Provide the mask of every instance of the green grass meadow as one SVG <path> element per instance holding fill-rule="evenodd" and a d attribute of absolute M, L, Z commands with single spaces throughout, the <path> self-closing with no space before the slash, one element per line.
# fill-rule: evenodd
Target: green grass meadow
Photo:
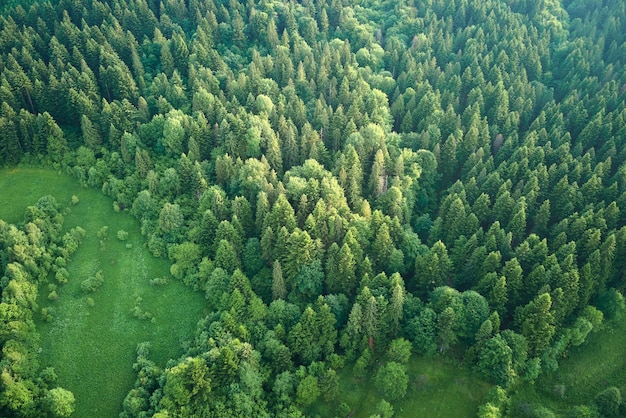
<path fill-rule="evenodd" d="M 390 402 L 394 409 L 394 417 L 403 418 L 427 417 L 432 418 L 466 418 L 475 416 L 487 393 L 492 386 L 473 375 L 470 370 L 452 360 L 438 357 L 425 357 L 413 355 L 406 366 L 409 379 L 407 394 L 402 400 Z M 339 394 L 333 404 L 323 403 L 316 405 L 313 412 L 323 416 L 335 416 L 336 409 L 342 401 L 351 407 L 351 416 L 357 418 L 366 418 L 375 413 L 377 404 L 382 396 L 374 385 L 372 375 L 368 381 L 352 377 L 352 368 L 349 364 L 340 373 Z"/>
<path fill-rule="evenodd" d="M 202 294 L 191 290 L 169 276 L 169 262 L 152 256 L 145 246 L 137 221 L 128 214 L 114 212 L 112 201 L 98 190 L 84 188 L 68 175 L 49 170 L 21 168 L 0 171 L 0 218 L 12 223 L 21 222 L 26 206 L 34 204 L 41 196 L 49 194 L 55 197 L 63 207 L 70 207 L 71 211 L 66 215 L 64 229 L 81 226 L 86 232 L 86 238 L 73 257 L 67 268 L 70 274 L 69 282 L 56 290 L 60 298 L 55 302 L 48 301 L 45 285 L 40 292 L 39 305 L 52 311 L 53 319 L 48 322 L 38 321 L 42 350 L 40 357 L 42 366 L 53 366 L 58 376 L 58 384 L 72 391 L 77 399 L 75 417 L 115 417 L 119 414 L 124 396 L 133 386 L 136 377 L 132 369 L 137 343 L 148 340 L 152 345 L 151 358 L 163 367 L 168 359 L 180 356 L 184 342 L 192 337 L 196 322 L 204 313 L 205 302 Z M 85 294 L 80 287 L 81 282 L 101 270 L 105 282 L 95 293 Z M 165 276 L 169 277 L 169 283 L 161 286 L 151 286 L 148 280 Z M 108 236 L 103 247 L 97 234 L 102 226 L 108 226 Z M 132 312 L 136 305 L 153 319 L 138 319 Z M 119 230 L 128 231 L 128 240 L 120 241 L 116 236 Z M 79 197 L 79 203 L 73 206 L 69 203 L 73 194 Z"/>

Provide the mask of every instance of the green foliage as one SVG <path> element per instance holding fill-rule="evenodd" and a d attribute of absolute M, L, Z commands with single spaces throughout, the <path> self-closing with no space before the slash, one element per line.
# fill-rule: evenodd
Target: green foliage
<path fill-rule="evenodd" d="M 44 165 L 71 173 L 81 185 L 100 188 L 117 212 L 129 211 L 138 219 L 149 250 L 157 257 L 169 257 L 173 277 L 206 293 L 210 308 L 192 340 L 183 343 L 185 354 L 161 372 L 160 385 L 135 387 L 125 406 L 130 415 L 267 416 L 323 415 L 314 403 L 297 398 L 295 387 L 310 375 L 323 385 L 327 369 L 314 365 L 337 354 L 337 335 L 348 359 L 361 355 L 358 371 L 363 378 L 376 358 L 406 359 L 407 337 L 417 352 L 465 358 L 493 382 L 534 381 L 541 369 L 553 371 L 571 346 L 582 345 L 603 320 L 621 317 L 625 250 L 623 208 L 626 204 L 623 33 L 626 11 L 619 1 L 593 2 L 464 1 L 451 6 L 440 0 L 421 2 L 244 2 L 240 1 L 90 2 L 25 2 L 17 8 L 12 0 L 0 20 L 0 165 Z M 28 209 L 23 229 L 0 225 L 3 302 L 38 313 L 37 294 L 52 274 L 63 287 L 47 289 L 61 308 L 79 282 L 71 279 L 102 269 L 111 288 L 132 295 L 107 273 L 118 259 L 98 265 L 121 244 L 107 241 L 106 230 L 98 234 L 99 254 L 82 272 L 55 261 L 80 252 L 79 244 L 91 245 L 91 232 L 102 226 L 64 231 L 60 205 L 46 198 Z M 217 385 L 197 399 L 171 387 L 164 396 L 166 375 L 191 359 L 202 359 Z M 293 367 L 307 365 L 275 396 L 262 390 L 289 365 L 282 346 L 293 350 Z M 15 379 L 12 388 L 27 413 L 41 406 L 44 394 Z M 126 252 L 142 262 L 137 230 L 128 228 Z M 509 413 L 504 406 L 487 401 L 481 413 L 494 415 Z M 276 342 L 266 351 L 260 349 L 269 333 Z M 86 289 L 96 289 L 97 277 L 84 281 Z M 134 287 L 135 276 L 124 273 L 125 283 Z M 82 214 L 87 199 L 71 208 Z M 185 302 L 169 300 L 165 305 L 186 307 Z M 0 207 L 13 207 L 10 193 Z M 163 271 L 142 277 L 164 277 Z"/>
<path fill-rule="evenodd" d="M 402 398 L 406 395 L 409 377 L 408 379 L 405 366 L 395 362 L 391 361 L 380 367 L 375 376 L 375 385 L 385 398 L 394 400 Z"/>
<path fill-rule="evenodd" d="M 169 257 L 173 264 L 170 266 L 170 272 L 174 278 L 181 280 L 189 286 L 198 287 L 197 278 L 198 268 L 200 261 L 200 251 L 198 245 L 188 242 L 184 242 L 180 244 L 171 246 L 169 250 Z"/>
<path fill-rule="evenodd" d="M 102 271 L 99 271 L 94 274 L 96 275 L 91 276 L 83 281 L 82 281 L 80 286 L 82 291 L 86 293 L 92 293 L 98 290 L 104 283 L 104 279 Z"/>
<path fill-rule="evenodd" d="M 407 334 L 411 340 L 416 351 L 421 354 L 426 355 L 431 355 L 435 353 L 437 347 L 435 342 L 436 332 L 436 321 L 437 315 L 431 308 L 424 308 L 416 317 L 410 320 L 406 328 Z"/>
<path fill-rule="evenodd" d="M 64 277 L 68 281 L 55 287 L 59 300 L 52 305 L 46 300 L 48 283 L 39 287 L 42 293 L 37 310 L 37 329 L 41 334 L 38 345 L 42 347 L 39 361 L 32 359 L 27 362 L 32 365 L 52 364 L 59 377 L 55 382 L 46 377 L 44 381 L 48 390 L 59 386 L 72 392 L 75 397 L 74 407 L 79 415 L 117 415 L 127 388 L 122 384 L 111 385 L 111 382 L 127 382 L 131 387 L 133 376 L 128 361 L 133 355 L 127 344 L 119 344 L 120 339 L 131 343 L 144 339 L 153 339 L 155 358 L 164 365 L 168 358 L 179 356 L 179 342 L 186 337 L 199 317 L 196 313 L 203 302 L 193 292 L 186 296 L 183 284 L 172 283 L 157 290 L 148 286 L 147 277 L 162 276 L 169 266 L 162 260 L 156 260 L 138 244 L 130 251 L 124 250 L 124 243 L 108 242 L 106 251 L 100 251 L 97 233 L 106 222 L 108 229 L 129 231 L 129 242 L 135 242 L 140 233 L 136 221 L 124 214 L 115 215 L 110 208 L 110 201 L 97 190 L 83 188 L 72 178 L 53 171 L 36 169 L 21 169 L 12 171 L 10 184 L 16 191 L 27 187 L 36 195 L 53 194 L 58 202 L 69 202 L 72 194 L 80 194 L 81 200 L 65 218 L 70 226 L 81 225 L 86 232 L 75 253 L 67 258 L 59 253 L 62 243 L 48 240 L 46 230 L 50 227 L 57 236 L 56 240 L 63 239 L 54 229 L 54 222 L 44 229 L 44 223 L 36 222 L 40 232 L 27 226 L 27 238 L 37 232 L 41 243 L 46 243 L 50 255 L 40 259 L 41 267 L 50 269 L 51 277 Z M 81 292 L 81 278 L 101 269 L 107 283 L 89 298 Z M 154 324 L 141 324 L 130 315 L 137 291 L 143 295 L 142 309 L 151 313 L 158 321 Z M 42 386 L 33 398 L 40 409 L 32 410 L 20 406 L 20 411 L 35 416 L 47 414 L 45 403 L 46 391 Z M 33 198 L 11 191 L 16 206 L 22 214 Z M 75 364 L 90 364 L 90 373 L 75 373 Z M 165 299 L 174 300 L 189 296 L 184 305 L 164 303 Z M 69 235 L 80 238 L 80 228 L 68 228 Z M 60 340 L 56 337 L 59 327 L 63 327 L 66 337 Z M 5 181 L 9 172 L 1 171 L 0 182 Z M 39 321 L 39 313 L 44 309 L 47 317 Z M 94 352 L 92 342 L 97 342 L 101 350 Z M 7 213 L 0 209 L 0 217 L 5 218 Z M 12 191 L 3 183 L 3 190 Z M 29 351 L 37 354 L 38 347 Z M 156 339 L 153 332 L 161 333 Z M 112 318 L 108 322 L 101 318 Z"/>
<path fill-rule="evenodd" d="M 617 289 L 611 288 L 600 295 L 597 303 L 598 307 L 608 319 L 619 319 L 623 313 L 625 309 L 625 305 L 623 296 Z"/>
<path fill-rule="evenodd" d="M 620 405 L 622 401 L 622 397 L 620 392 L 618 388 L 614 387 L 609 387 L 596 395 L 594 401 L 599 411 L 603 416 L 608 417 L 618 417 L 620 414 Z"/>
<path fill-rule="evenodd" d="M 513 352 L 504 339 L 499 334 L 487 340 L 479 356 L 477 368 L 487 379 L 498 385 L 505 387 L 512 383 L 515 377 L 515 373 L 512 366 L 512 360 Z"/>
<path fill-rule="evenodd" d="M 402 338 L 393 340 L 389 346 L 386 356 L 390 361 L 395 362 L 400 364 L 404 364 L 408 362 L 411 352 L 412 346 L 410 342 Z"/>
<path fill-rule="evenodd" d="M 46 399 L 47 407 L 51 414 L 56 417 L 68 417 L 72 415 L 75 409 L 74 405 L 75 401 L 74 395 L 69 391 L 65 389 L 57 387 L 47 392 Z"/>
<path fill-rule="evenodd" d="M 314 403 L 320 395 L 320 390 L 318 384 L 318 380 L 315 376 L 308 375 L 298 384 L 296 392 L 296 401 L 301 405 L 306 407 Z"/>

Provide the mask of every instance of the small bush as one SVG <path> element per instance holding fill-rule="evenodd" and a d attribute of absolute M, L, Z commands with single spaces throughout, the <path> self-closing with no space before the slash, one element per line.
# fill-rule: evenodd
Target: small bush
<path fill-rule="evenodd" d="M 338 416 L 346 416 L 350 415 L 351 408 L 350 407 L 347 403 L 343 402 L 338 406 L 337 411 Z"/>
<path fill-rule="evenodd" d="M 56 291 L 54 290 L 50 292 L 48 296 L 48 299 L 52 301 L 57 301 L 59 297 Z"/>
<path fill-rule="evenodd" d="M 610 387 L 600 392 L 594 400 L 597 407 L 600 413 L 604 416 L 608 418 L 613 417 L 618 417 L 620 405 L 622 400 L 620 390 L 616 387 Z"/>
<path fill-rule="evenodd" d="M 491 403 L 485 403 L 487 404 L 482 404 L 479 408 L 478 413 L 478 417 L 481 418 L 491 418 L 500 417 L 501 415 L 501 409 Z"/>
<path fill-rule="evenodd" d="M 82 227 L 78 226 L 72 229 L 71 228 L 70 233 L 79 244 L 82 243 L 86 235 L 86 232 Z"/>
<path fill-rule="evenodd" d="M 589 305 L 583 309 L 582 313 L 582 317 L 586 319 L 592 324 L 594 332 L 597 332 L 602 324 L 604 318 L 604 314 L 599 310 L 593 306 Z"/>
<path fill-rule="evenodd" d="M 87 305 L 91 307 L 94 307 L 95 305 L 95 300 L 90 297 L 88 297 L 87 300 Z"/>
<path fill-rule="evenodd" d="M 553 411 L 552 411 L 546 407 L 542 406 L 538 406 L 533 412 L 533 413 L 532 417 L 537 418 L 555 418 L 556 416 Z"/>
<path fill-rule="evenodd" d="M 588 406 L 584 405 L 579 405 L 571 408 L 567 414 L 567 418 L 592 418 L 597 417 L 597 411 Z"/>
<path fill-rule="evenodd" d="M 153 319 L 153 315 L 152 314 L 148 312 L 143 310 L 140 306 L 135 306 L 132 311 L 133 316 L 141 320 L 144 320 Z"/>
<path fill-rule="evenodd" d="M 108 226 L 104 226 L 100 228 L 97 234 L 97 237 L 102 240 L 104 240 L 107 238 L 108 234 Z"/>
<path fill-rule="evenodd" d="M 48 308 L 42 308 L 41 311 L 41 316 L 43 321 L 46 322 L 51 322 L 53 318 L 52 309 Z"/>
<path fill-rule="evenodd" d="M 383 399 L 383 400 L 379 401 L 376 407 L 376 411 L 378 416 L 382 418 L 389 418 L 393 417 L 394 413 L 393 407 L 390 403 Z"/>
<path fill-rule="evenodd" d="M 74 195 L 72 195 L 71 200 L 71 204 L 73 205 L 77 205 L 79 202 L 79 200 L 78 196 Z"/>
<path fill-rule="evenodd" d="M 119 230 L 117 233 L 117 238 L 121 241 L 125 241 L 128 239 L 128 235 L 129 235 L 127 231 L 123 230 Z"/>
<path fill-rule="evenodd" d="M 150 280 L 149 283 L 152 286 L 160 286 L 168 284 L 169 280 L 165 277 L 161 277 L 163 278 L 155 278 Z"/>
<path fill-rule="evenodd" d="M 371 363 L 371 353 L 369 350 L 365 350 L 362 355 L 358 358 L 353 367 L 353 372 L 354 376 L 358 378 L 362 378 L 366 377 L 369 367 Z"/>
<path fill-rule="evenodd" d="M 603 313 L 606 318 L 611 319 L 620 319 L 622 315 L 626 308 L 623 295 L 617 290 L 612 288 L 600 295 L 598 299 L 598 307 Z"/>
<path fill-rule="evenodd" d="M 93 293 L 104 283 L 104 279 L 101 271 L 98 271 L 94 276 L 90 277 L 82 282 L 81 283 L 81 291 L 88 293 Z"/>
<path fill-rule="evenodd" d="M 59 269 L 58 269 L 55 275 L 55 277 L 56 281 L 60 284 L 66 284 L 69 278 L 69 273 L 65 268 L 61 268 Z"/>
<path fill-rule="evenodd" d="M 60 268 L 62 268 L 66 267 L 67 263 L 66 259 L 60 256 L 57 256 L 55 260 L 55 265 Z"/>

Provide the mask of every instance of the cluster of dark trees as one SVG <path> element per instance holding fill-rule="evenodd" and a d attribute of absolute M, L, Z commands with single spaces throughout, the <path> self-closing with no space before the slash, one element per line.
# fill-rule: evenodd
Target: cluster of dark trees
<path fill-rule="evenodd" d="M 626 246 L 626 72 L 626 6 L 622 0 L 507 0 L 306 1 L 298 2 L 217 0 L 59 0 L 12 8 L 0 21 L 0 164 L 33 163 L 65 168 L 87 186 L 98 187 L 139 220 L 150 252 L 172 260 L 171 275 L 204 292 L 213 312 L 199 323 L 195 339 L 184 356 L 161 369 L 149 359 L 149 346 L 138 347 L 137 382 L 124 401 L 122 416 L 302 416 L 321 398 L 338 404 L 338 417 L 354 408 L 337 398 L 340 369 L 351 368 L 364 384 L 375 384 L 386 401 L 402 398 L 406 392 L 408 354 L 448 355 L 463 359 L 499 388 L 479 412 L 483 417 L 527 413 L 506 402 L 506 390 L 555 369 L 568 346 L 583 344 L 589 332 L 624 309 Z M 3 410 L 18 413 L 4 402 Z"/>

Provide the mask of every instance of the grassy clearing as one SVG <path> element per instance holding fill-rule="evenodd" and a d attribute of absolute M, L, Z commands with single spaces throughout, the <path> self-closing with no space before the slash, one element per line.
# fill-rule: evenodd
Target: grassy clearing
<path fill-rule="evenodd" d="M 41 365 L 53 365 L 59 377 L 58 383 L 73 392 L 76 398 L 76 417 L 113 417 L 119 414 L 124 396 L 132 388 L 135 378 L 132 368 L 137 344 L 142 341 L 151 341 L 153 359 L 163 367 L 169 358 L 178 357 L 182 352 L 181 344 L 190 337 L 197 321 L 203 315 L 204 297 L 170 278 L 167 285 L 150 286 L 149 280 L 169 274 L 169 264 L 166 260 L 154 258 L 144 247 L 137 222 L 130 215 L 113 212 L 112 201 L 97 190 L 81 188 L 71 177 L 48 170 L 26 169 L 0 170 L 0 217 L 11 222 L 20 222 L 26 206 L 34 204 L 41 195 L 52 194 L 64 206 L 70 206 L 72 211 L 66 216 L 65 228 L 80 226 L 87 231 L 86 238 L 67 267 L 70 274 L 69 283 L 56 289 L 60 299 L 55 302 L 48 301 L 45 289 L 40 292 L 40 306 L 50 309 L 53 315 L 52 321 L 38 323 L 42 346 Z M 105 281 L 95 293 L 87 294 L 80 289 L 81 282 L 101 270 Z M 103 247 L 97 234 L 103 226 L 108 226 L 108 234 Z M 116 235 L 121 230 L 128 232 L 128 238 L 121 242 Z M 136 307 L 148 318 L 140 319 L 132 314 Z M 78 196 L 79 204 L 71 206 L 70 201 L 72 195 Z"/>
<path fill-rule="evenodd" d="M 53 194 L 62 205 L 69 205 L 72 194 L 78 192 L 82 194 L 87 191 L 91 196 L 99 193 L 93 190 L 86 190 L 79 187 L 74 179 L 66 175 L 62 175 L 50 170 L 22 168 L 0 170 L 0 218 L 10 223 L 18 223 L 23 221 L 26 206 L 35 204 L 39 198 L 47 194 Z"/>
<path fill-rule="evenodd" d="M 564 416 L 571 407 L 576 405 L 591 404 L 596 394 L 610 386 L 617 386 L 624 395 L 626 392 L 626 358 L 623 347 L 626 347 L 626 324 L 623 320 L 616 323 L 607 323 L 599 332 L 591 334 L 586 344 L 572 348 L 566 352 L 565 358 L 561 359 L 559 368 L 556 372 L 541 376 L 534 386 L 527 386 L 520 388 L 514 397 L 514 404 L 527 403 L 546 406 L 559 416 Z"/>
<path fill-rule="evenodd" d="M 478 408 L 483 401 L 491 385 L 480 380 L 465 367 L 455 363 L 451 360 L 437 357 L 427 358 L 415 355 L 410 358 L 407 368 L 409 379 L 409 387 L 406 395 L 402 400 L 392 403 L 394 410 L 394 417 L 465 418 L 475 416 Z M 375 413 L 377 404 L 381 398 L 373 383 L 373 376 L 368 381 L 352 378 L 352 368 L 348 365 L 340 374 L 340 390 L 337 399 L 332 405 L 320 404 L 315 412 L 322 416 L 334 416 L 339 403 L 344 402 L 350 406 L 353 418 L 368 417 Z"/>

